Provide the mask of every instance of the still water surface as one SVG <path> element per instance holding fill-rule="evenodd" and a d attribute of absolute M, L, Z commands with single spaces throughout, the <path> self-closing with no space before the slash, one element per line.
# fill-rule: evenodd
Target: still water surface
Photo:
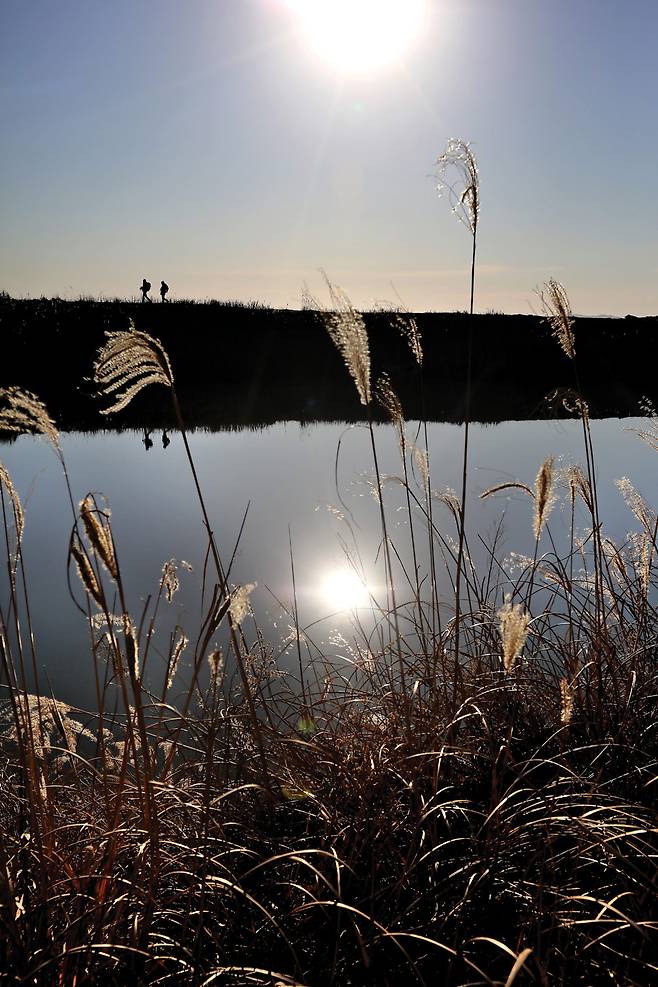
<path fill-rule="evenodd" d="M 373 476 L 369 434 L 365 428 L 330 424 L 281 423 L 261 431 L 195 432 L 189 439 L 223 559 L 230 559 L 246 508 L 250 507 L 231 574 L 231 583 L 258 583 L 251 600 L 263 633 L 276 646 L 288 636 L 290 620 L 279 603 L 292 607 L 289 529 L 292 539 L 300 625 L 311 625 L 313 641 L 330 654 L 340 654 L 335 631 L 350 635 L 351 607 L 360 605 L 358 587 L 351 586 L 342 543 L 353 544 L 350 530 L 331 508 L 337 508 L 350 519 L 370 587 L 378 596 L 383 580 L 382 560 L 377 560 L 378 510 L 371 488 Z M 183 626 L 193 641 L 198 630 L 206 539 L 180 436 L 172 432 L 166 447 L 155 433 L 152 448 L 145 448 L 142 433 L 64 433 L 61 442 L 76 500 L 90 491 L 102 492 L 109 500 L 115 537 L 131 610 L 138 619 L 148 595 L 156 592 L 163 562 L 172 557 L 190 562 L 194 571 L 181 573 L 181 590 L 163 616 L 161 646 L 176 622 Z M 66 556 L 72 521 L 58 459 L 43 439 L 27 436 L 0 445 L 0 458 L 10 472 L 26 509 L 24 555 L 39 663 L 58 698 L 83 707 L 94 704 L 93 676 L 85 621 L 70 599 L 66 577 Z M 520 491 L 480 500 L 479 493 L 497 483 L 517 478 L 531 485 L 544 458 L 554 454 L 562 465 L 584 461 L 580 422 L 528 421 L 471 427 L 470 482 L 468 525 L 475 552 L 479 535 L 489 541 L 503 516 L 499 554 L 532 553 L 531 503 Z M 658 458 L 631 430 L 647 423 L 641 419 L 592 421 L 602 515 L 608 534 L 617 540 L 636 526 L 613 482 L 628 475 L 650 503 L 654 503 Z M 428 426 L 433 489 L 459 488 L 463 432 L 459 426 L 437 423 Z M 391 480 L 385 484 L 385 500 L 392 535 L 404 558 L 408 559 L 408 521 L 401 485 Z M 398 444 L 392 428 L 375 427 L 381 472 L 394 477 L 401 472 Z M 564 544 L 570 515 L 556 507 L 549 525 L 556 542 Z M 447 537 L 455 533 L 449 510 L 437 502 L 434 519 Z M 426 572 L 427 540 L 419 519 L 416 532 L 421 548 L 421 570 Z M 296 653 L 289 647 L 279 659 L 283 668 L 296 666 Z M 3 583 L 1 604 L 6 614 L 7 592 Z M 253 637 L 254 625 L 248 621 L 244 630 Z"/>

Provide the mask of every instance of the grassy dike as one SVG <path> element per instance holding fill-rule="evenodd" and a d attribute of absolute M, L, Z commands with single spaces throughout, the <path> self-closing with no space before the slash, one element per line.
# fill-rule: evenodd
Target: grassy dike
<path fill-rule="evenodd" d="M 15 384 L 40 395 L 63 428 L 93 429 L 101 425 L 88 367 L 107 330 L 127 329 L 130 322 L 161 339 L 177 368 L 177 387 L 186 407 L 188 426 L 216 429 L 269 424 L 281 420 L 365 420 L 319 315 L 313 311 L 275 310 L 261 306 L 213 302 L 134 303 L 117 300 L 14 299 L 0 293 L 0 335 L 3 351 L 0 384 Z M 476 315 L 473 319 L 471 419 L 484 422 L 566 415 L 560 401 L 546 401 L 553 390 L 573 383 L 543 321 L 535 316 Z M 365 312 L 374 375 L 388 371 L 409 418 L 459 422 L 465 415 L 464 377 L 466 368 L 468 314 L 421 313 L 416 318 L 425 349 L 425 384 L 421 401 L 417 369 L 388 312 Z M 654 362 L 658 324 L 657 318 L 578 319 L 583 382 L 593 417 L 634 415 L 643 396 L 656 397 Z M 176 419 L 154 392 L 147 391 L 114 420 L 117 425 L 173 427 Z M 375 418 L 385 416 L 375 407 Z"/>

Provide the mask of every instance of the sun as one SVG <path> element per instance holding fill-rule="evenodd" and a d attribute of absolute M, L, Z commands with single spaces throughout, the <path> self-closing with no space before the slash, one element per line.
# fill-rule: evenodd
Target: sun
<path fill-rule="evenodd" d="M 297 16 L 306 42 L 317 55 L 342 75 L 368 75 L 396 62 L 420 36 L 427 0 L 288 0 L 289 5 Z"/>

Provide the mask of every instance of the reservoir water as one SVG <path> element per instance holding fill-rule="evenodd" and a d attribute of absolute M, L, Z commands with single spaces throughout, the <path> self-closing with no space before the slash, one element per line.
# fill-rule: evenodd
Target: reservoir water
<path fill-rule="evenodd" d="M 273 659 L 285 673 L 297 667 L 296 645 L 291 647 L 292 585 L 290 547 L 292 541 L 299 623 L 317 648 L 339 661 L 349 661 L 348 642 L 365 601 L 347 556 L 359 556 L 368 588 L 376 596 L 385 595 L 380 543 L 379 508 L 373 493 L 373 464 L 368 429 L 357 426 L 287 422 L 258 431 L 193 432 L 190 443 L 220 551 L 226 563 L 232 556 L 246 511 L 246 518 L 230 573 L 231 584 L 257 583 L 250 596 L 255 616 L 243 624 L 247 641 L 259 632 L 272 644 Z M 207 541 L 180 435 L 153 433 L 148 444 L 140 432 L 63 433 L 62 446 L 76 502 L 93 490 L 107 497 L 130 609 L 137 622 L 149 597 L 156 593 L 163 563 L 172 558 L 187 561 L 193 569 L 180 571 L 181 590 L 160 613 L 158 647 L 162 653 L 176 624 L 194 641 L 200 625 Z M 86 708 L 94 702 L 94 681 L 86 622 L 70 598 L 65 560 L 73 520 L 58 459 L 43 437 L 23 436 L 0 445 L 0 459 L 9 471 L 25 507 L 24 559 L 41 685 L 66 702 Z M 498 532 L 497 555 L 501 560 L 533 551 L 531 500 L 522 492 L 513 490 L 481 500 L 480 494 L 495 484 L 516 479 L 532 485 L 543 459 L 554 454 L 558 468 L 585 461 L 580 421 L 527 421 L 471 426 L 468 516 L 469 543 L 477 566 L 487 558 L 487 546 Z M 607 534 L 618 542 L 638 526 L 614 482 L 627 475 L 651 505 L 655 496 L 658 458 L 633 430 L 646 427 L 646 419 L 607 419 L 592 422 L 601 512 Z M 410 573 L 409 523 L 397 438 L 392 426 L 374 427 L 391 538 Z M 460 486 L 463 433 L 459 425 L 428 424 L 432 490 L 439 492 Z M 412 500 L 412 514 L 421 576 L 429 571 L 427 527 Z M 556 546 L 566 545 L 571 513 L 557 504 L 548 523 Z M 434 523 L 448 542 L 455 536 L 454 518 L 437 497 L 433 502 Z M 439 582 L 447 619 L 451 608 L 449 579 L 440 565 Z M 402 601 L 413 595 L 400 570 L 398 579 Z M 150 669 L 156 683 L 162 672 L 156 650 Z M 74 570 L 70 582 L 79 601 L 84 598 Z M 422 503 L 419 477 L 410 475 L 410 485 Z M 0 604 L 7 615 L 8 597 L 5 577 Z M 414 440 L 418 428 L 409 422 L 406 434 Z M 179 676 L 185 682 L 186 658 L 184 653 Z"/>

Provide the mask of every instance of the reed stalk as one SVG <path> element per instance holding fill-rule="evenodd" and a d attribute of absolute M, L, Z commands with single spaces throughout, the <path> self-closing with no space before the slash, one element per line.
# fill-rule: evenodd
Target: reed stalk
<path fill-rule="evenodd" d="M 437 161 L 439 194 L 447 193 L 454 212 L 465 227 L 469 230 L 472 240 L 470 279 L 469 313 L 467 339 L 465 397 L 460 522 L 455 584 L 455 611 L 454 632 L 453 701 L 456 702 L 462 683 L 460 644 L 462 609 L 461 595 L 466 526 L 466 500 L 468 476 L 469 438 L 472 380 L 473 323 L 477 238 L 480 209 L 480 187 L 477 163 L 470 146 L 461 139 L 451 139 Z M 456 182 L 452 181 L 451 175 L 454 171 Z"/>

